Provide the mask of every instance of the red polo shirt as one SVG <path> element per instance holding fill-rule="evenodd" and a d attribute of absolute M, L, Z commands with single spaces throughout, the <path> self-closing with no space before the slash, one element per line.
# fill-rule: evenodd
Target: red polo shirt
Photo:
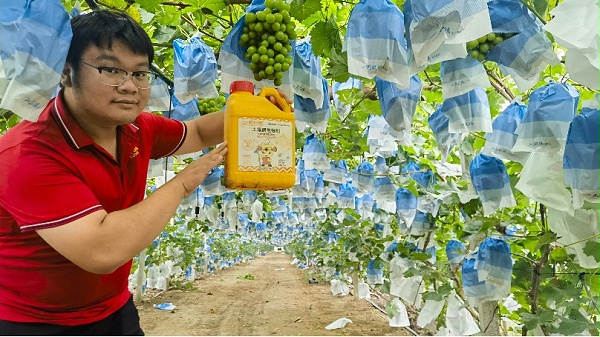
<path fill-rule="evenodd" d="M 134 123 L 118 127 L 118 162 L 86 134 L 71 116 L 64 105 L 61 92 L 57 99 L 51 100 L 36 122 L 23 121 L 0 137 L 0 319 L 19 322 L 39 322 L 64 325 L 81 325 L 101 320 L 122 307 L 131 295 L 128 288 L 131 260 L 109 275 L 94 274 L 81 269 L 58 253 L 37 234 L 36 230 L 62 225 L 101 209 L 109 213 L 129 207 L 144 199 L 149 160 L 169 156 L 182 144 L 186 130 L 182 122 L 143 112 Z"/>

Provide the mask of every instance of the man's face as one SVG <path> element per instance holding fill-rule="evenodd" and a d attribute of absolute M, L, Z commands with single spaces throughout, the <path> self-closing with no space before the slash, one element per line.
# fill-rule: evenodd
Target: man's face
<path fill-rule="evenodd" d="M 142 71 L 148 71 L 149 67 L 147 55 L 134 54 L 123 42 L 117 40 L 112 42 L 112 48 L 99 48 L 93 44 L 85 50 L 81 58 L 81 62 L 76 70 L 70 69 L 70 73 L 64 76 L 70 76 L 70 85 L 65 85 L 65 99 L 70 110 L 78 122 L 104 128 L 111 128 L 116 126 L 133 122 L 148 102 L 150 95 L 150 89 L 139 89 L 132 79 L 131 72 Z M 118 86 L 106 85 L 101 79 L 99 71 L 95 67 L 109 67 L 122 69 L 129 73 L 124 82 Z"/>

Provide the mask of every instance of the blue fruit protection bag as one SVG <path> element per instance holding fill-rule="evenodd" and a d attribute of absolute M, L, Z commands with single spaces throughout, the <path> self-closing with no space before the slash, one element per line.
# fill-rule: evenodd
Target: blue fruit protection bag
<path fill-rule="evenodd" d="M 596 106 L 592 107 L 583 107 L 581 111 L 572 121 L 570 125 L 566 141 L 566 145 L 563 158 L 563 166 L 565 179 L 565 183 L 572 188 L 573 198 L 573 206 L 576 208 L 581 208 L 585 201 L 598 204 L 600 202 L 599 197 L 600 184 L 599 183 L 599 167 L 600 159 L 599 130 L 600 126 L 599 117 L 599 110 L 596 101 Z"/>
<path fill-rule="evenodd" d="M 324 170 L 323 175 L 323 180 L 333 183 L 341 184 L 346 182 L 348 177 L 348 169 L 347 164 L 345 160 L 340 160 L 338 161 L 331 161 L 329 169 Z"/>
<path fill-rule="evenodd" d="M 402 167 L 402 173 L 407 174 L 421 186 L 425 188 L 429 188 L 437 181 L 434 174 L 430 169 L 424 170 L 421 169 L 420 165 L 412 161 Z"/>
<path fill-rule="evenodd" d="M 396 212 L 398 216 L 398 222 L 403 223 L 407 226 L 411 225 L 416 215 L 417 211 L 417 206 L 418 200 L 416 196 L 409 190 L 405 188 L 399 187 L 396 192 Z"/>
<path fill-rule="evenodd" d="M 68 14 L 60 0 L 13 0 L 0 2 L 0 108 L 7 109 L 26 120 L 36 121 L 39 115 L 57 89 L 72 38 L 72 32 Z"/>
<path fill-rule="evenodd" d="M 512 263 L 510 247 L 508 243 L 500 239 L 488 237 L 479 245 L 476 258 L 472 268 L 476 271 L 477 279 L 484 285 L 479 284 L 477 288 L 472 288 L 471 296 L 467 295 L 472 304 L 473 300 L 480 301 L 485 301 L 505 299 L 510 293 L 513 266 Z"/>
<path fill-rule="evenodd" d="M 410 42 L 414 56 L 415 63 L 419 67 L 457 58 L 464 58 L 467 54 L 465 42 L 476 39 L 491 32 L 492 28 L 486 0 L 421 0 L 417 1 L 410 1 L 410 23 L 409 21 Z"/>
<path fill-rule="evenodd" d="M 343 92 L 342 97 L 350 97 L 354 95 L 358 92 L 362 93 L 363 85 L 361 80 L 351 77 L 347 81 L 343 82 L 333 82 L 332 87 L 332 95 L 334 106 L 340 119 L 344 120 L 350 112 L 351 106 L 348 104 L 340 100 L 340 95 L 339 91 Z"/>
<path fill-rule="evenodd" d="M 387 176 L 383 177 L 376 177 L 373 189 L 374 199 L 377 203 L 378 208 L 385 211 L 389 213 L 394 213 L 396 210 L 396 195 L 397 187 L 393 183 L 390 177 Z"/>
<path fill-rule="evenodd" d="M 187 103 L 196 97 L 203 98 L 216 98 L 219 96 L 215 82 L 218 76 L 217 67 L 217 63 L 214 52 L 209 46 L 204 43 L 200 37 L 191 37 L 189 43 L 180 39 L 175 39 L 173 43 L 174 51 L 174 94 L 181 103 Z"/>
<path fill-rule="evenodd" d="M 391 128 L 399 132 L 404 131 L 410 134 L 412 129 L 411 125 L 416 109 L 421 97 L 422 82 L 417 75 L 411 76 L 409 88 L 401 89 L 394 83 L 375 77 L 377 92 L 383 116 Z"/>
<path fill-rule="evenodd" d="M 552 44 L 543 29 L 540 20 L 519 0 L 493 0 L 487 3 L 494 33 L 517 33 L 494 47 L 486 54 L 486 59 L 498 63 L 502 72 L 512 77 L 520 91 L 526 91 L 533 87 L 537 82 L 541 73 L 546 66 L 559 64 L 559 60 L 552 48 Z"/>
<path fill-rule="evenodd" d="M 441 107 L 442 113 L 449 119 L 448 132 L 453 133 L 462 133 L 482 131 L 485 132 L 492 132 L 492 127 L 491 116 L 488 98 L 485 91 L 481 86 L 461 95 L 445 99 Z"/>
<path fill-rule="evenodd" d="M 182 121 L 190 120 L 201 115 L 198 108 L 198 102 L 197 98 L 193 98 L 193 99 L 186 103 L 181 103 L 173 94 L 172 98 L 173 104 L 173 108 L 170 112 L 166 112 L 165 115 L 170 118 Z"/>
<path fill-rule="evenodd" d="M 296 121 L 296 127 L 299 132 L 304 132 L 307 126 L 312 127 L 317 132 L 324 133 L 327 128 L 327 122 L 331 114 L 329 96 L 329 91 L 327 82 L 323 77 L 318 84 L 324 94 L 320 101 L 316 101 L 311 98 L 306 98 L 299 96 L 301 95 L 294 94 L 294 113 Z"/>
<path fill-rule="evenodd" d="M 221 180 L 224 174 L 224 170 L 218 167 L 214 167 L 211 171 L 207 177 L 204 180 L 201 185 L 202 190 L 205 197 L 221 195 L 226 192 L 226 188 L 222 185 Z"/>
<path fill-rule="evenodd" d="M 312 50 L 312 45 L 306 41 L 299 41 L 295 46 L 293 51 L 292 86 L 295 94 L 301 97 L 311 99 L 316 102 L 322 102 L 325 92 L 322 84 L 323 78 L 321 71 L 321 62 L 319 57 L 315 56 Z M 324 89 L 328 89 L 326 85 Z"/>
<path fill-rule="evenodd" d="M 429 231 L 435 229 L 434 224 L 431 220 L 429 216 L 430 213 L 425 212 L 417 211 L 412 223 L 409 227 L 409 231 L 406 233 L 415 236 L 419 236 L 423 235 Z"/>
<path fill-rule="evenodd" d="M 442 162 L 445 162 L 456 144 L 457 144 L 460 138 L 461 134 L 457 133 L 449 133 L 449 118 L 444 115 L 441 110 L 441 104 L 433 114 L 429 116 L 428 121 L 429 126 L 434 134 L 438 147 L 441 153 L 442 158 Z"/>
<path fill-rule="evenodd" d="M 395 155 L 399 144 L 412 146 L 412 134 L 404 131 L 399 132 L 391 128 L 383 116 L 375 115 L 370 115 L 368 118 L 367 128 L 365 132 L 367 135 L 367 143 L 370 148 L 370 155 L 388 157 Z"/>
<path fill-rule="evenodd" d="M 355 200 L 357 192 L 357 188 L 351 185 L 353 183 L 344 183 L 339 186 L 338 201 L 338 207 L 343 208 L 348 208 L 355 209 Z"/>
<path fill-rule="evenodd" d="M 144 110 L 151 111 L 167 111 L 171 109 L 171 93 L 172 91 L 162 78 L 158 77 L 152 85 L 150 98 Z"/>
<path fill-rule="evenodd" d="M 447 244 L 445 248 L 446 254 L 452 268 L 461 263 L 460 262 L 465 258 L 466 248 L 464 244 L 458 240 L 452 239 Z"/>
<path fill-rule="evenodd" d="M 407 88 L 410 84 L 410 68 L 408 64 L 406 41 L 404 35 L 404 16 L 396 4 L 388 0 L 362 0 L 355 5 L 350 14 L 342 51 L 347 51 L 348 59 L 348 73 L 370 79 L 377 77 L 395 83 L 401 88 Z"/>
<path fill-rule="evenodd" d="M 364 193 L 368 193 L 372 191 L 374 184 L 374 165 L 367 161 L 364 161 L 360 163 L 352 174 L 352 179 L 353 185 L 357 187 L 359 192 Z"/>
<path fill-rule="evenodd" d="M 511 189 L 509 177 L 506 167 L 500 159 L 480 154 L 471 161 L 469 169 L 472 183 L 474 188 L 478 195 L 482 203 L 484 215 L 487 216 L 494 213 L 500 208 L 517 206 Z"/>
<path fill-rule="evenodd" d="M 515 131 L 518 137 L 513 148 L 513 152 L 558 151 L 563 151 L 570 124 L 575 114 L 578 105 L 580 94 L 575 88 L 568 84 L 564 83 L 550 83 L 534 90 L 531 94 L 525 115 Z"/>
<path fill-rule="evenodd" d="M 321 140 L 315 137 L 315 135 L 310 135 L 305 139 L 305 144 L 303 148 L 302 160 L 304 161 L 304 168 L 308 170 L 311 169 L 315 169 L 321 171 L 325 170 L 330 168 L 330 160 L 327 155 L 326 150 L 325 143 Z"/>
<path fill-rule="evenodd" d="M 492 123 L 492 132 L 486 133 L 486 142 L 482 150 L 482 154 L 512 161 L 517 161 L 524 164 L 527 158 L 527 153 L 521 152 L 513 152 L 512 148 L 516 142 L 518 136 L 514 133 L 526 113 L 526 106 L 518 102 L 513 102 L 500 113 L 496 117 Z"/>
<path fill-rule="evenodd" d="M 479 87 L 486 88 L 491 86 L 487 73 L 482 63 L 474 59 L 470 56 L 444 61 L 441 64 L 440 74 L 442 82 L 442 90 L 443 98 L 447 99 L 465 94 Z"/>

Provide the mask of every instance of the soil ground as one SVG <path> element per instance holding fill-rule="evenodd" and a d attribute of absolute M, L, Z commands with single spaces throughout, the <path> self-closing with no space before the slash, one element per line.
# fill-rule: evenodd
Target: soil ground
<path fill-rule="evenodd" d="M 195 290 L 171 290 L 160 293 L 147 292 L 142 303 L 138 305 L 142 327 L 146 335 L 273 335 L 383 335 L 412 336 L 414 330 L 404 328 L 390 327 L 386 316 L 367 300 L 357 298 L 351 295 L 343 296 L 333 296 L 330 289 L 330 284 L 323 281 L 313 284 L 308 283 L 311 276 L 308 270 L 303 270 L 291 264 L 292 259 L 289 255 L 273 252 L 249 262 L 237 265 L 208 275 L 194 282 Z M 345 317 L 352 321 L 343 328 L 332 330 L 325 330 L 326 325 Z M 157 310 L 153 305 L 169 302 L 177 307 L 172 311 Z"/>

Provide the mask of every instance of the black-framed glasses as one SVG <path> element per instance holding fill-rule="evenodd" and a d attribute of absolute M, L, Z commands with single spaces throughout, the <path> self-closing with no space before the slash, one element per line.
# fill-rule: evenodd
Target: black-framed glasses
<path fill-rule="evenodd" d="M 120 68 L 100 66 L 95 66 L 86 62 L 81 60 L 82 63 L 97 70 L 100 75 L 100 79 L 103 84 L 116 87 L 122 85 L 126 81 L 129 74 L 131 74 L 132 82 L 140 89 L 147 89 L 151 87 L 157 76 L 154 72 L 148 71 L 137 71 L 129 72 Z"/>

